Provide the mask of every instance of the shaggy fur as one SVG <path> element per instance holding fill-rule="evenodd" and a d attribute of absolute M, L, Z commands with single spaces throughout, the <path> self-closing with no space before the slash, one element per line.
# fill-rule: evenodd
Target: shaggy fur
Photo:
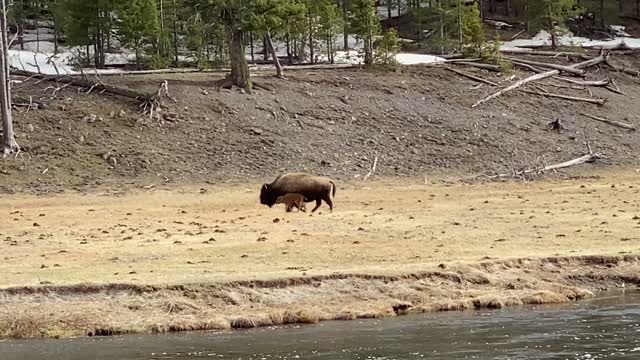
<path fill-rule="evenodd" d="M 323 199 L 332 212 L 333 206 L 333 201 L 336 191 L 335 183 L 330 178 L 297 173 L 290 173 L 278 176 L 271 184 L 263 184 L 260 195 L 260 200 L 261 204 L 271 207 L 276 204 L 277 199 L 281 196 L 291 193 L 296 193 L 304 196 L 306 202 L 316 201 L 316 205 L 312 211 L 313 213 L 321 206 Z"/>
<path fill-rule="evenodd" d="M 286 204 L 286 212 L 291 212 L 294 207 L 298 209 L 299 211 L 306 212 L 306 207 L 304 203 L 305 199 L 304 195 L 291 193 L 278 197 L 275 204 L 279 204 L 283 203 Z"/>

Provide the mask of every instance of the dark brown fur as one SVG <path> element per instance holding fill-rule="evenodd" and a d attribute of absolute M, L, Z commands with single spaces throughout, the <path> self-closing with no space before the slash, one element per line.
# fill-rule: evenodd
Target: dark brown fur
<path fill-rule="evenodd" d="M 296 193 L 304 196 L 306 202 L 316 201 L 316 205 L 312 211 L 313 213 L 320 207 L 323 200 L 328 204 L 331 212 L 333 208 L 333 201 L 336 191 L 335 183 L 330 178 L 297 173 L 290 173 L 278 176 L 271 184 L 263 184 L 260 195 L 260 200 L 261 204 L 271 207 L 274 205 L 279 197 L 291 193 Z"/>
<path fill-rule="evenodd" d="M 305 199 L 303 195 L 295 193 L 290 193 L 285 195 L 281 196 L 276 200 L 276 204 L 280 204 L 282 203 L 286 204 L 286 212 L 290 212 L 295 206 L 299 211 L 306 212 L 306 207 L 304 203 Z"/>

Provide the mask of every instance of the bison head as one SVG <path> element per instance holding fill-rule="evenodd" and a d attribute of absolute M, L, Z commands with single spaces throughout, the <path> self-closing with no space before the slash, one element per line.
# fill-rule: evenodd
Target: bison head
<path fill-rule="evenodd" d="M 273 192 L 272 187 L 268 184 L 263 184 L 260 195 L 260 203 L 267 206 L 271 207 L 276 203 L 277 197 Z"/>

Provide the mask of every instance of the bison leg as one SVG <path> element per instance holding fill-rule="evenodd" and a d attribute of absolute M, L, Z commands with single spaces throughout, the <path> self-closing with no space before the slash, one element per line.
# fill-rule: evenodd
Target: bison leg
<path fill-rule="evenodd" d="M 323 197 L 323 200 L 326 202 L 330 209 L 330 211 L 331 213 L 333 209 L 333 205 L 332 200 L 330 195 L 328 194 Z"/>
<path fill-rule="evenodd" d="M 316 205 L 312 210 L 311 212 L 313 213 L 314 212 L 321 206 L 322 201 L 323 200 L 319 198 L 319 199 L 316 200 Z"/>
<path fill-rule="evenodd" d="M 303 212 L 306 212 L 306 206 L 303 201 L 300 205 L 299 210 Z"/>
<path fill-rule="evenodd" d="M 291 212 L 292 208 L 292 204 L 286 204 L 286 212 Z"/>

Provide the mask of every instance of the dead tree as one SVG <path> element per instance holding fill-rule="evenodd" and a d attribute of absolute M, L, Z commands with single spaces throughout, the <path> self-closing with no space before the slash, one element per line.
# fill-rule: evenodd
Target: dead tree
<path fill-rule="evenodd" d="M 6 0 L 0 0 L 1 11 L 0 18 L 0 29 L 2 33 L 0 36 L 0 44 L 1 48 L 0 59 L 0 109 L 3 133 L 2 140 L 2 152 L 4 157 L 18 154 L 20 149 L 15 139 L 13 128 L 13 124 L 11 104 L 11 91 L 10 86 L 8 44 L 6 21 Z"/>
<path fill-rule="evenodd" d="M 165 79 L 159 86 L 156 92 L 152 93 L 144 93 L 122 87 L 113 86 L 99 81 L 92 81 L 85 79 L 62 75 L 51 75 L 36 73 L 13 69 L 12 74 L 29 78 L 55 82 L 59 85 L 62 84 L 66 86 L 70 85 L 82 88 L 88 89 L 87 93 L 95 92 L 106 93 L 134 100 L 138 102 L 142 113 L 151 117 L 164 106 L 163 98 L 168 98 L 174 102 L 177 101 L 168 93 L 168 83 Z"/>
<path fill-rule="evenodd" d="M 285 78 L 283 72 L 283 70 L 275 49 L 270 31 L 267 31 L 265 36 L 266 38 L 267 45 L 270 53 L 273 58 L 274 65 L 276 69 L 276 77 L 283 79 Z"/>
<path fill-rule="evenodd" d="M 511 91 L 520 87 L 528 83 L 559 75 L 562 70 L 556 69 L 545 72 L 533 75 L 527 78 L 521 80 L 517 82 L 506 88 L 492 94 L 481 100 L 480 100 L 471 107 L 474 108 L 482 104 L 507 92 Z M 594 66 L 606 61 L 607 57 L 603 52 L 599 56 L 593 59 L 576 64 L 570 66 L 570 68 L 582 70 L 587 68 L 591 66 Z"/>

